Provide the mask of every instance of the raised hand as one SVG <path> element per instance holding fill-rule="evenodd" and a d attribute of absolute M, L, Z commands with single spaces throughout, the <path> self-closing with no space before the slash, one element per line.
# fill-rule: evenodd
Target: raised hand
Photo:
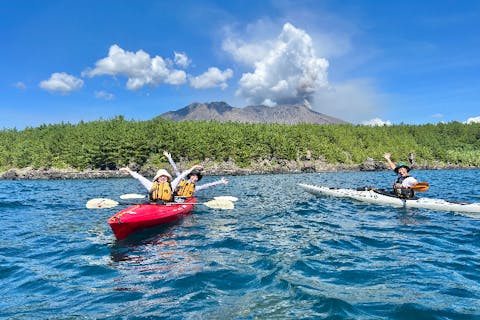
<path fill-rule="evenodd" d="M 203 168 L 203 166 L 199 164 L 198 165 L 194 165 L 191 169 L 192 170 L 202 170 Z"/>

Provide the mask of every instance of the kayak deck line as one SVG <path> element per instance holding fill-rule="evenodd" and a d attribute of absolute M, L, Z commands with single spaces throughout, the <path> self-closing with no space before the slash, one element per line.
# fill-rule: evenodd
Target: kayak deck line
<path fill-rule="evenodd" d="M 480 203 L 469 203 L 448 201 L 441 199 L 417 197 L 410 199 L 405 199 L 399 198 L 392 194 L 384 194 L 388 191 L 380 192 L 376 192 L 377 189 L 361 190 L 342 188 L 332 188 L 302 183 L 297 184 L 305 191 L 315 195 L 328 196 L 353 199 L 358 201 L 382 205 L 388 205 L 396 207 L 402 207 L 419 208 L 444 211 L 476 213 L 480 213 Z"/>

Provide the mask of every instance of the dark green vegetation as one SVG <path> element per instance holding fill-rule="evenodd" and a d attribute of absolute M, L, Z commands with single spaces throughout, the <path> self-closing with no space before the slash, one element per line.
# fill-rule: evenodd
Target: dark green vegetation
<path fill-rule="evenodd" d="M 113 169 L 136 163 L 139 167 L 159 166 L 166 162 L 162 150 L 169 150 L 177 161 L 180 157 L 196 162 L 202 161 L 207 158 L 220 162 L 232 159 L 240 166 L 247 167 L 254 161 L 264 159 L 302 159 L 308 154 L 314 159 L 323 159 L 327 162 L 337 164 L 360 164 L 368 157 L 381 161 L 383 153 L 390 151 L 396 161 L 405 161 L 409 153 L 415 153 L 417 163 L 438 163 L 480 167 L 480 124 L 465 124 L 454 122 L 446 124 L 404 125 L 377 127 L 350 125 L 310 125 L 250 124 L 207 122 L 173 122 L 158 118 L 148 121 L 127 121 L 121 115 L 113 119 L 67 124 L 44 125 L 23 130 L 7 129 L 0 131 L 0 169 L 31 167 L 36 168 Z"/>

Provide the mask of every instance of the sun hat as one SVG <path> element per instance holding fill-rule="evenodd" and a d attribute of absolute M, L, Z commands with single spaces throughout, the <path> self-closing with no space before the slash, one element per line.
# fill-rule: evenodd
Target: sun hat
<path fill-rule="evenodd" d="M 172 176 L 164 169 L 159 169 L 156 174 L 153 180 L 154 181 L 155 181 L 161 176 L 165 176 L 169 179 L 167 180 L 170 181 L 172 180 Z"/>
<path fill-rule="evenodd" d="M 397 172 L 398 174 L 398 170 L 401 168 L 406 168 L 406 169 L 408 173 L 411 169 L 410 167 L 405 164 L 401 162 L 399 163 L 398 163 L 394 170 L 396 174 Z"/>
<path fill-rule="evenodd" d="M 199 182 L 202 178 L 202 175 L 200 171 L 196 170 L 192 170 L 187 176 L 188 180 L 192 175 L 196 175 L 198 178 L 197 182 L 198 180 Z"/>

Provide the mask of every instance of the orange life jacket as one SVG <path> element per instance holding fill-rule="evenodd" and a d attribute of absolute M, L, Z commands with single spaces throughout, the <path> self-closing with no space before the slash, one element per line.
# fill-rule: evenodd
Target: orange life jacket
<path fill-rule="evenodd" d="M 195 185 L 195 184 L 186 180 L 182 180 L 178 185 L 178 186 L 175 193 L 176 196 L 187 197 L 192 197 L 194 193 Z"/>
<path fill-rule="evenodd" d="M 156 201 L 158 200 L 167 201 L 167 202 L 172 200 L 172 191 L 171 186 L 169 182 L 161 182 L 155 181 L 153 184 L 151 189 L 149 193 L 149 197 L 151 201 Z"/>

